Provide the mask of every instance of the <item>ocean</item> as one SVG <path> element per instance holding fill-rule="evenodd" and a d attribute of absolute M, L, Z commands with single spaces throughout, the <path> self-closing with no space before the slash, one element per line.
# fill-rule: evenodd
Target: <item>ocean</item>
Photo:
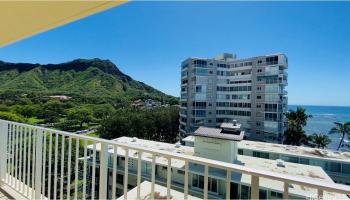
<path fill-rule="evenodd" d="M 329 149 L 336 149 L 339 143 L 340 139 L 340 134 L 328 134 L 331 128 L 334 127 L 334 122 L 350 122 L 350 107 L 330 106 L 320 106 L 298 105 L 288 105 L 289 110 L 296 110 L 297 107 L 301 107 L 305 109 L 307 114 L 312 115 L 312 118 L 309 119 L 307 125 L 304 129 L 307 135 L 315 133 L 322 133 L 328 135 L 332 141 L 328 146 Z"/>

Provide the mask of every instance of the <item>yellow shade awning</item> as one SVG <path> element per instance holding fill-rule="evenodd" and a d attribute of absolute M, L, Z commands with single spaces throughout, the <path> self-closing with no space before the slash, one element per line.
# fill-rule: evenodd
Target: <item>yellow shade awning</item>
<path fill-rule="evenodd" d="M 76 20 L 124 3 L 126 0 L 110 1 L 103 0 L 85 1 L 78 0 L 62 1 L 54 1 L 50 0 L 42 1 L 22 0 L 24 1 L 0 1 L 0 47 L 1 47 L 41 32 L 49 30 Z"/>

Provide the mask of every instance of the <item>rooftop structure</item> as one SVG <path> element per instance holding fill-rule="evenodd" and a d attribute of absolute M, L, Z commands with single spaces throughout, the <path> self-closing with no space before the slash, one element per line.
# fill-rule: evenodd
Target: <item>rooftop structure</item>
<path fill-rule="evenodd" d="M 346 184 L 350 184 L 350 152 L 343 152 L 321 149 L 307 147 L 301 146 L 294 146 L 261 142 L 253 141 L 243 140 L 238 143 L 238 154 L 254 157 L 258 157 L 275 160 L 278 159 L 283 159 L 285 162 L 298 163 L 306 165 L 320 166 L 334 181 L 339 183 Z M 188 136 L 182 140 L 186 146 L 194 147 L 195 136 Z"/>
<path fill-rule="evenodd" d="M 260 158 L 254 158 L 253 160 L 251 156 L 238 155 L 235 163 L 239 165 L 251 168 L 273 172 L 286 174 L 288 175 L 305 178 L 328 183 L 333 183 L 332 179 L 323 171 L 321 167 L 315 166 L 310 166 L 299 164 L 286 162 L 281 166 L 278 165 L 278 161 Z M 188 147 L 180 145 L 133 138 L 125 137 L 121 137 L 113 140 L 127 144 L 139 146 L 139 145 L 145 148 L 150 149 L 166 151 L 183 155 L 194 155 L 195 149 L 194 147 Z M 267 191 L 274 191 L 282 193 L 283 189 L 283 185 L 278 181 L 262 178 L 260 181 L 260 187 L 265 189 Z M 306 197 L 313 193 L 317 193 L 317 191 L 313 189 L 292 184 L 290 187 L 290 194 L 296 197 Z M 251 177 L 250 175 L 234 173 L 231 177 L 231 181 L 234 183 L 238 183 L 249 186 L 251 183 Z M 185 169 L 185 162 L 174 160 L 171 161 L 171 166 L 174 170 L 179 169 Z M 213 173 L 209 173 L 209 177 L 216 178 L 225 178 L 225 173 L 219 170 L 215 171 L 210 171 Z M 158 166 L 167 166 L 168 162 L 167 157 L 158 157 L 155 161 Z M 145 153 L 142 156 L 142 160 L 152 164 L 152 155 Z M 333 193 L 326 193 L 327 197 L 332 198 L 344 198 L 344 196 Z M 200 173 L 200 170 L 195 166 L 190 165 L 190 173 Z M 129 151 L 129 158 L 137 159 L 138 155 L 136 151 Z M 116 150 L 119 156 L 124 157 L 125 153 L 122 148 Z M 100 151 L 100 146 L 97 142 L 95 150 Z M 93 146 L 89 144 L 88 149 L 92 150 Z M 113 155 L 113 150 L 111 149 L 108 151 Z"/>
<path fill-rule="evenodd" d="M 310 157 L 320 159 L 332 160 L 337 161 L 346 161 L 350 162 L 350 152 L 342 152 L 323 149 L 320 149 L 302 146 L 295 146 L 279 144 L 270 143 L 246 140 L 242 140 L 238 145 L 239 149 L 247 149 L 256 150 L 262 152 L 272 152 L 298 156 Z M 188 146 L 193 146 L 195 138 L 193 134 L 183 139 L 183 141 L 188 142 Z"/>
<path fill-rule="evenodd" d="M 152 186 L 151 182 L 147 181 L 143 181 L 140 186 L 140 199 L 150 199 L 151 195 L 149 188 Z M 158 199 L 166 199 L 167 197 L 167 188 L 158 184 L 155 184 L 155 194 L 156 192 L 155 198 Z M 171 190 L 171 199 L 174 200 L 183 200 L 183 193 L 179 192 L 175 190 Z M 134 188 L 128 192 L 128 198 L 131 199 L 137 199 L 137 189 L 136 187 Z M 201 199 L 193 196 L 188 195 L 188 200 L 199 200 Z M 116 200 L 124 200 L 124 195 L 120 197 Z"/>
<path fill-rule="evenodd" d="M 213 138 L 225 139 L 226 140 L 239 141 L 243 140 L 244 135 L 244 131 L 240 131 L 236 134 L 232 133 L 228 133 L 227 129 L 220 129 L 204 127 L 200 127 L 194 132 L 193 136 L 197 136 Z"/>

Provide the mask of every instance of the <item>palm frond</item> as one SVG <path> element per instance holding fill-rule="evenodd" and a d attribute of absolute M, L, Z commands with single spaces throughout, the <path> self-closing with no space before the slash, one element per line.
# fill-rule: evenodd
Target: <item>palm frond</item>
<path fill-rule="evenodd" d="M 329 134 L 337 133 L 341 132 L 340 131 L 338 127 L 334 127 L 330 129 L 332 130 L 329 131 Z"/>
<path fill-rule="evenodd" d="M 343 126 L 343 123 L 338 122 L 334 122 L 334 124 L 340 127 Z"/>

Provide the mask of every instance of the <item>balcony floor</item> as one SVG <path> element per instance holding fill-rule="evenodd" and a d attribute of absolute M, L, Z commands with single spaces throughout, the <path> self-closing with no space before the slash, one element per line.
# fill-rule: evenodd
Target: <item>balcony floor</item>
<path fill-rule="evenodd" d="M 28 198 L 22 195 L 14 189 L 11 187 L 1 182 L 0 183 L 0 200 L 5 200 L 22 199 L 26 199 Z"/>
<path fill-rule="evenodd" d="M 0 200 L 5 200 L 14 199 L 10 197 L 9 196 L 9 195 L 1 189 L 0 190 Z"/>

